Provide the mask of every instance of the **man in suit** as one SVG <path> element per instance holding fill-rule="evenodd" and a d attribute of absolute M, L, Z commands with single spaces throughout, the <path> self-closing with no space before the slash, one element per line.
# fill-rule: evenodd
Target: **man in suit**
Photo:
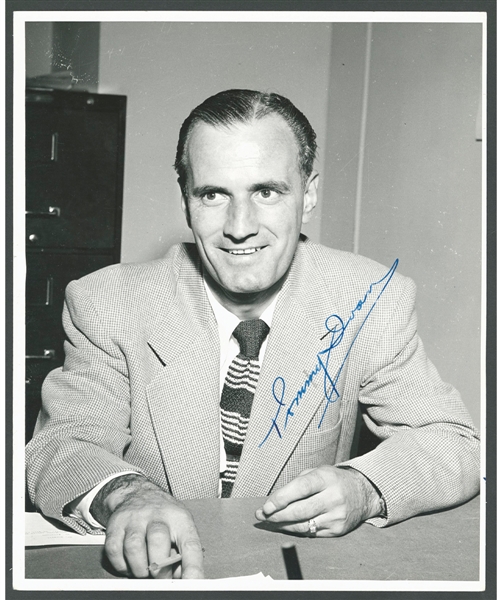
<path fill-rule="evenodd" d="M 457 392 L 442 381 L 426 356 L 416 330 L 414 283 L 397 272 L 398 260 L 389 268 L 362 257 L 312 244 L 299 232 L 317 204 L 318 173 L 312 168 L 316 149 L 315 134 L 305 116 L 285 97 L 246 90 L 230 90 L 211 97 L 194 110 L 181 127 L 176 162 L 184 212 L 196 243 L 174 246 L 163 259 L 144 264 L 115 265 L 68 285 L 63 319 L 67 334 L 65 366 L 50 373 L 43 387 L 43 405 L 35 435 L 27 450 L 28 485 L 33 502 L 48 516 L 58 518 L 82 533 L 106 527 L 106 553 L 117 571 L 147 578 L 149 563 L 163 563 L 174 547 L 182 552 L 182 561 L 170 574 L 175 577 L 203 577 L 201 545 L 192 518 L 181 503 L 183 498 L 269 496 L 255 517 L 280 530 L 318 537 L 343 535 L 365 521 L 384 527 L 423 512 L 461 503 L 478 492 L 479 438 Z M 382 442 L 367 455 L 351 458 L 358 411 Z"/>

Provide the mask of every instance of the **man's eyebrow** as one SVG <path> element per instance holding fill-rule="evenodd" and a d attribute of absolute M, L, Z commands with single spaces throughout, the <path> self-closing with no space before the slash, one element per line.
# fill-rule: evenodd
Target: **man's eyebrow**
<path fill-rule="evenodd" d="M 195 196 L 200 197 L 208 193 L 218 193 L 226 195 L 230 195 L 230 191 L 225 188 L 219 186 L 205 185 L 200 186 L 196 187 L 192 190 L 192 195 Z"/>
<path fill-rule="evenodd" d="M 282 193 L 289 193 L 291 190 L 290 186 L 285 182 L 283 181 L 272 180 L 268 180 L 263 182 L 254 184 L 250 187 L 250 191 L 253 192 L 259 191 L 264 189 L 268 189 Z"/>
<path fill-rule="evenodd" d="M 248 188 L 251 193 L 265 189 L 269 189 L 281 193 L 289 193 L 291 190 L 290 186 L 284 181 L 272 180 L 265 181 L 253 184 Z M 192 196 L 200 197 L 209 193 L 218 193 L 231 196 L 231 192 L 226 188 L 213 185 L 204 185 L 195 187 L 192 191 Z"/>

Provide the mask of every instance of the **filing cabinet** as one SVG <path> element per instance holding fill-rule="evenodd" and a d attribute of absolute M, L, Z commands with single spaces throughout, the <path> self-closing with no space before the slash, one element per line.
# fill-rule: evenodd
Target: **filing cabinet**
<path fill-rule="evenodd" d="M 26 418 L 26 442 L 31 438 L 41 403 L 41 386 L 48 372 L 64 363 L 64 333 L 61 320 L 65 288 L 70 281 L 120 260 L 121 226 L 125 135 L 126 96 L 93 94 L 82 92 L 27 89 L 26 94 Z"/>

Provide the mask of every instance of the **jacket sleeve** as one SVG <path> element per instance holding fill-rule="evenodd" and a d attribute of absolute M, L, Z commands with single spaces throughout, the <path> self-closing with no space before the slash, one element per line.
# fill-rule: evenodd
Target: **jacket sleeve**
<path fill-rule="evenodd" d="M 42 390 L 42 406 L 33 438 L 26 448 L 26 466 L 28 490 L 33 503 L 47 516 L 61 520 L 81 533 L 91 529 L 84 521 L 63 515 L 63 510 L 68 503 L 91 489 L 98 483 L 111 475 L 125 471 L 142 471 L 123 460 L 124 452 L 130 441 L 130 389 L 126 361 L 120 349 L 113 341 L 82 285 L 78 281 L 68 284 L 63 312 L 63 323 L 67 337 L 64 348 L 66 356 L 64 366 L 51 372 L 45 380 Z"/>
<path fill-rule="evenodd" d="M 415 284 L 408 279 L 398 302 L 373 350 L 370 366 L 362 384 L 359 397 L 364 418 L 368 428 L 383 441 L 371 452 L 338 465 L 352 467 L 364 474 L 380 491 L 386 503 L 387 516 L 369 520 L 373 525 L 382 526 L 394 523 L 424 512 L 448 507 L 464 502 L 478 493 L 480 457 L 479 436 L 457 391 L 450 385 L 443 382 L 425 353 L 422 342 L 416 333 L 417 321 L 414 308 Z"/>

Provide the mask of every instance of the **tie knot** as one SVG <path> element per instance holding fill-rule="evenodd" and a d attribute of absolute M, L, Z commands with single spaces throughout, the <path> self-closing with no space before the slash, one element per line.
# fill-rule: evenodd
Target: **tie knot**
<path fill-rule="evenodd" d="M 259 353 L 261 346 L 269 331 L 268 325 L 263 321 L 259 319 L 254 319 L 240 322 L 233 332 L 233 334 L 240 346 L 240 353 L 249 358 L 258 358 Z"/>

